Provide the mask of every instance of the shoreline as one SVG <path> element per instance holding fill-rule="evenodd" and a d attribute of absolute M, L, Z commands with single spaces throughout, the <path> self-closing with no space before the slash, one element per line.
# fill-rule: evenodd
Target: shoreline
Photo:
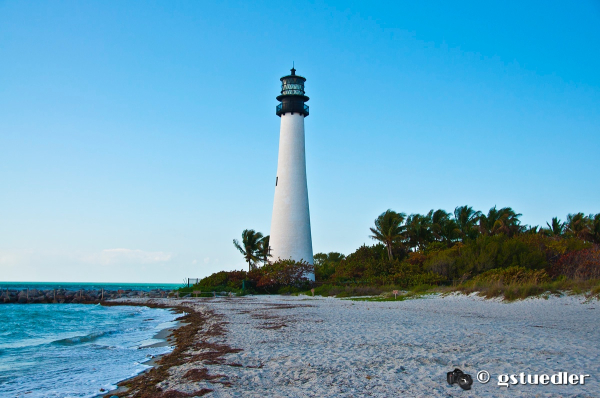
<path fill-rule="evenodd" d="M 172 346 L 172 343 L 174 343 L 173 335 L 173 331 L 181 327 L 186 325 L 186 323 L 175 320 L 173 325 L 160 330 L 152 337 L 152 340 L 161 340 L 157 342 L 143 347 L 146 348 L 161 347 Z"/>
<path fill-rule="evenodd" d="M 169 309 L 182 315 L 176 319 L 178 325 L 159 331 L 156 336 L 165 337 L 164 342 L 156 343 L 166 345 L 173 342 L 173 350 L 169 353 L 157 356 L 144 363 L 151 367 L 135 376 L 123 380 L 117 383 L 117 389 L 103 393 L 97 397 L 109 398 L 113 396 L 122 397 L 173 397 L 202 396 L 214 390 L 205 386 L 195 389 L 190 385 L 204 382 L 230 384 L 225 380 L 220 380 L 223 376 L 209 374 L 205 366 L 208 363 L 224 362 L 223 356 L 227 354 L 240 351 L 222 343 L 222 338 L 225 334 L 224 323 L 221 316 L 209 309 L 198 300 L 190 301 L 183 299 L 120 299 L 106 302 L 101 304 L 111 306 L 142 306 Z"/>
<path fill-rule="evenodd" d="M 116 383 L 117 389 L 98 393 L 94 398 L 126 397 L 153 398 L 179 398 L 201 396 L 212 393 L 219 397 L 307 396 L 312 396 L 359 397 L 376 396 L 448 396 L 458 391 L 444 383 L 446 371 L 457 367 L 473 375 L 483 368 L 493 375 L 509 372 L 518 363 L 525 369 L 543 373 L 554 372 L 557 368 L 593 374 L 588 386 L 570 387 L 568 392 L 585 396 L 599 385 L 600 368 L 594 358 L 600 358 L 600 343 L 596 330 L 600 329 L 599 302 L 581 295 L 530 299 L 511 302 L 458 293 L 417 299 L 390 301 L 357 301 L 326 297 L 268 295 L 227 298 L 191 298 L 173 299 L 124 298 L 101 303 L 107 306 L 138 306 L 167 309 L 177 315 L 174 323 L 156 332 L 152 338 L 163 340 L 152 345 L 174 347 L 171 352 L 156 356 L 142 363 L 150 368 Z M 475 383 L 472 393 L 461 392 L 466 398 L 475 393 L 500 397 L 560 393 L 550 387 L 517 386 L 510 391 L 498 388 L 493 382 L 488 385 Z M 468 342 L 457 349 L 456 342 Z"/>
<path fill-rule="evenodd" d="M 172 351 L 168 353 L 157 355 L 140 364 L 148 366 L 150 367 L 135 375 L 116 382 L 117 388 L 112 390 L 102 392 L 93 398 L 100 398 L 116 396 L 122 396 L 118 394 L 126 394 L 129 388 L 123 386 L 159 365 L 156 363 L 163 357 L 172 353 Z M 175 325 L 158 331 L 151 339 L 162 340 L 156 343 L 144 347 L 162 347 L 171 346 L 171 343 L 174 343 L 174 339 L 173 332 L 177 329 L 188 324 L 175 319 Z M 111 301 L 103 301 L 98 304 L 105 306 L 137 306 L 153 308 L 162 308 L 170 310 L 174 310 L 174 307 L 150 306 L 150 305 L 135 303 L 120 304 L 115 304 Z"/>
<path fill-rule="evenodd" d="M 121 386 L 121 384 L 125 383 L 149 371 L 156 366 L 156 362 L 166 355 L 171 353 L 160 354 L 140 363 L 150 367 L 135 375 L 116 382 L 117 387 L 118 388 L 106 391 L 102 391 L 92 398 L 102 398 L 108 396 L 108 397 L 122 393 L 126 393 L 127 388 Z M 174 320 L 175 325 L 167 327 L 158 331 L 152 338 L 154 340 L 161 340 L 161 341 L 142 347 L 144 348 L 170 347 L 174 341 L 173 338 L 173 331 L 187 324 L 178 320 Z M 137 303 L 128 305 L 133 306 L 143 306 L 151 308 L 163 308 L 161 307 L 154 307 Z M 104 305 L 108 302 L 104 302 L 104 301 L 99 304 Z M 173 309 L 169 307 L 164 307 L 164 309 Z M 116 306 L 111 304 L 110 304 L 106 306 Z"/>

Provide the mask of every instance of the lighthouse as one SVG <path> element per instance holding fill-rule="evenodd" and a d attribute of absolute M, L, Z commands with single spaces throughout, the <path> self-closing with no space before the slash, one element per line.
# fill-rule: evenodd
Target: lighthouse
<path fill-rule="evenodd" d="M 292 67 L 291 74 L 281 78 L 281 94 L 275 98 L 281 103 L 276 106 L 276 113 L 280 118 L 280 135 L 277 173 L 275 181 L 275 192 L 270 237 L 271 261 L 291 259 L 297 261 L 303 260 L 313 265 L 313 257 L 305 157 L 305 135 L 304 120 L 309 114 L 309 108 L 305 103 L 310 99 L 305 94 L 304 86 L 306 78 L 295 74 L 296 70 Z M 309 274 L 308 278 L 314 281 L 314 274 Z"/>

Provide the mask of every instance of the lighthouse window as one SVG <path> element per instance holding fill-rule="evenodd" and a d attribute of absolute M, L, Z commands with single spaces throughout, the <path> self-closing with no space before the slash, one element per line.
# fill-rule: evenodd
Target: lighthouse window
<path fill-rule="evenodd" d="M 287 95 L 304 95 L 304 83 L 301 79 L 295 78 L 288 78 L 282 82 L 282 94 Z"/>
<path fill-rule="evenodd" d="M 278 177 L 276 177 L 276 187 L 278 183 Z"/>
<path fill-rule="evenodd" d="M 303 95 L 304 94 L 302 85 L 298 84 L 286 84 L 284 88 L 284 93 L 287 94 Z"/>

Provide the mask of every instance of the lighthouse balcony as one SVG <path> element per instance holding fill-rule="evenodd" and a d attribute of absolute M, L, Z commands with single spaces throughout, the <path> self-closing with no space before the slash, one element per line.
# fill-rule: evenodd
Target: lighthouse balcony
<path fill-rule="evenodd" d="M 280 116 L 286 113 L 296 113 L 303 114 L 305 117 L 309 115 L 309 106 L 305 104 L 301 103 L 295 103 L 283 102 L 276 106 L 276 115 Z"/>

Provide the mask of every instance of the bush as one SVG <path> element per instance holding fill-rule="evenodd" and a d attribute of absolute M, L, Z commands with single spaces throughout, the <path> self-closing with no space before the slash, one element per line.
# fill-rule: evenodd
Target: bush
<path fill-rule="evenodd" d="M 314 273 L 314 267 L 309 263 L 301 261 L 295 261 L 291 260 L 281 260 L 271 263 L 265 265 L 252 271 L 249 276 L 256 282 L 256 288 L 265 290 L 278 289 L 282 287 L 302 287 L 310 284 L 312 282 L 307 278 L 308 274 Z"/>
<path fill-rule="evenodd" d="M 242 287 L 242 281 L 247 278 L 247 272 L 243 271 L 221 271 L 203 279 L 198 283 L 198 287 L 206 288 L 210 288 L 223 287 L 227 291 L 241 289 Z M 213 290 L 219 290 L 218 288 Z"/>
<path fill-rule="evenodd" d="M 213 274 L 200 280 L 199 283 L 189 288 L 181 288 L 180 292 L 189 292 L 197 290 L 208 291 L 221 291 L 241 293 L 246 289 L 245 292 L 270 293 L 276 293 L 281 290 L 284 293 L 290 293 L 302 291 L 312 283 L 306 278 L 307 274 L 313 272 L 313 266 L 305 262 L 298 262 L 291 260 L 282 260 L 254 269 L 250 272 L 240 271 L 222 271 Z M 290 289 L 281 289 L 286 287 Z"/>
<path fill-rule="evenodd" d="M 523 299 L 527 297 L 541 294 L 546 292 L 555 293 L 559 293 L 558 287 L 560 282 L 552 282 L 545 270 L 533 270 L 522 267 L 509 267 L 507 268 L 493 269 L 477 276 L 471 280 L 459 286 L 459 289 L 466 293 L 477 292 L 488 298 L 502 296 L 507 300 Z"/>
<path fill-rule="evenodd" d="M 452 279 L 456 272 L 455 268 L 458 256 L 458 245 L 450 249 L 438 251 L 430 255 L 424 264 L 425 269 L 427 269 L 441 276 L 443 276 L 447 279 Z"/>
<path fill-rule="evenodd" d="M 327 297 L 329 296 L 344 297 L 369 296 L 378 295 L 387 290 L 383 287 L 372 286 L 356 284 L 351 284 L 344 286 L 324 284 L 315 288 L 315 295 Z M 310 295 L 310 292 L 305 292 L 305 294 Z"/>
<path fill-rule="evenodd" d="M 481 236 L 474 241 L 469 242 L 461 251 L 456 263 L 456 270 L 460 276 L 466 273 L 474 275 L 496 268 L 506 268 L 516 266 L 525 267 L 529 269 L 543 269 L 548 265 L 546 253 L 539 246 L 530 244 L 525 240 L 526 236 L 517 236 L 510 238 L 502 234 L 494 236 Z"/>
<path fill-rule="evenodd" d="M 490 270 L 499 268 L 522 267 L 535 270 L 546 269 L 563 254 L 575 250 L 580 250 L 590 245 L 574 238 L 562 238 L 550 237 L 539 234 L 524 234 L 511 237 L 502 234 L 490 236 L 481 236 L 474 240 L 467 242 L 463 245 L 458 244 L 449 249 L 436 251 L 429 254 L 424 264 L 425 268 L 436 273 L 444 276 L 449 280 L 463 279 L 469 276 L 475 276 Z"/>
<path fill-rule="evenodd" d="M 569 252 L 562 255 L 550 269 L 550 273 L 554 276 L 562 275 L 572 279 L 578 279 L 583 280 L 596 279 L 600 278 L 600 246 L 595 246 L 590 248 L 574 252 Z"/>
<path fill-rule="evenodd" d="M 335 272 L 337 265 L 346 258 L 343 254 L 335 252 L 331 252 L 327 254 L 323 253 L 318 253 L 314 255 L 314 263 L 315 277 L 316 281 L 325 281 L 329 279 Z"/>
<path fill-rule="evenodd" d="M 531 270 L 524 267 L 513 266 L 513 267 L 494 269 L 483 273 L 472 279 L 473 283 L 478 284 L 492 284 L 494 283 L 502 285 L 521 284 L 537 284 L 549 282 L 550 278 L 545 270 Z"/>

